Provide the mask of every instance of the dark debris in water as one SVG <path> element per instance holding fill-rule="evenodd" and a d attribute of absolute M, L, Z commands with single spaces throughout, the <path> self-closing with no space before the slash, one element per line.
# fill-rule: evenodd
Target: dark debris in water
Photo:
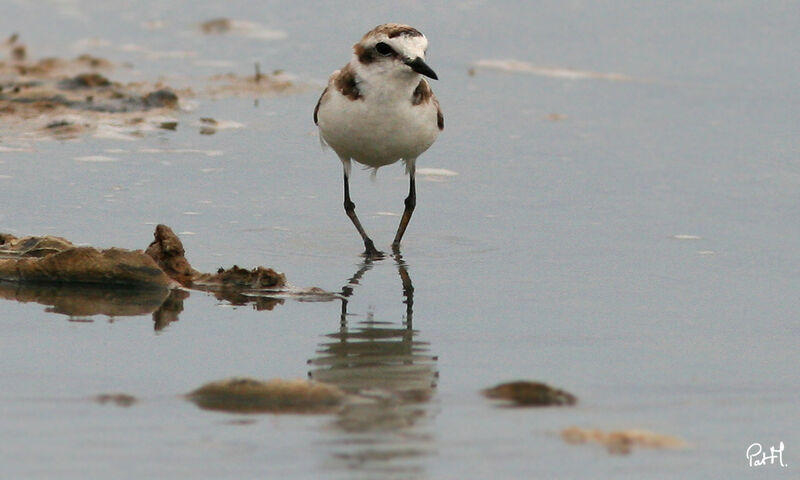
<path fill-rule="evenodd" d="M 206 34 L 219 34 L 226 33 L 232 30 L 233 26 L 233 22 L 227 18 L 216 18 L 203 22 L 200 26 L 201 31 Z"/>
<path fill-rule="evenodd" d="M 545 383 L 526 381 L 516 381 L 514 382 L 504 383 L 482 391 L 487 398 L 507 400 L 518 406 L 556 406 L 573 405 L 577 402 L 577 398 L 573 395 L 563 390 L 551 387 Z"/>
<path fill-rule="evenodd" d="M 182 243 L 176 234 L 166 225 L 160 224 L 156 226 L 154 234 L 154 240 L 150 244 L 145 252 L 150 257 L 155 260 L 159 267 L 171 278 L 186 287 L 190 287 L 195 276 L 200 273 L 193 269 L 185 257 L 185 252 Z"/>
<path fill-rule="evenodd" d="M 65 90 L 92 89 L 111 86 L 113 84 L 105 77 L 98 73 L 82 73 L 73 77 L 62 80 L 57 83 L 58 88 Z"/>
<path fill-rule="evenodd" d="M 214 274 L 197 272 L 186 259 L 184 248 L 179 238 L 168 226 L 160 224 L 155 229 L 153 242 L 148 246 L 146 253 L 155 260 L 165 273 L 185 287 L 206 290 L 213 290 L 239 292 L 252 292 L 284 289 L 287 285 L 286 276 L 270 268 L 260 266 L 252 269 L 245 269 L 235 265 L 229 269 L 221 268 Z"/>
<path fill-rule="evenodd" d="M 147 94 L 142 98 L 145 105 L 151 108 L 168 108 L 173 109 L 178 107 L 178 96 L 172 91 L 168 89 L 160 89 Z"/>
<path fill-rule="evenodd" d="M 59 237 L 26 237 L 18 239 L 6 234 L 0 253 L 0 280 L 8 282 L 29 283 L 56 283 L 96 285 L 112 285 L 142 288 L 167 288 L 171 281 L 152 259 L 141 251 L 112 248 L 100 250 L 90 247 L 78 247 Z"/>
<path fill-rule="evenodd" d="M 0 297 L 24 302 L 33 301 L 51 306 L 50 311 L 75 316 L 105 314 L 111 316 L 153 314 L 157 331 L 176 319 L 189 293 L 178 286 L 212 293 L 216 298 L 238 305 L 252 304 L 257 310 L 270 310 L 284 302 L 283 296 L 300 299 L 333 300 L 336 295 L 317 288 L 299 289 L 290 287 L 284 274 L 263 266 L 248 269 L 237 266 L 221 268 L 216 273 L 205 273 L 195 270 L 185 257 L 185 250 L 178 236 L 167 225 L 157 225 L 153 239 L 146 251 L 115 248 L 100 250 L 90 247 L 76 246 L 64 238 L 52 236 L 18 238 L 12 235 L 0 233 Z"/>
<path fill-rule="evenodd" d="M 117 406 L 124 407 L 128 407 L 132 405 L 137 402 L 137 398 L 132 395 L 123 393 L 113 393 L 109 394 L 101 394 L 94 397 L 95 401 L 101 404 L 113 404 Z"/>
<path fill-rule="evenodd" d="M 211 135 L 216 133 L 217 131 L 218 122 L 212 118 L 205 117 L 200 119 L 201 128 L 200 129 L 200 134 L 207 135 Z"/>
<path fill-rule="evenodd" d="M 115 248 L 100 250 L 90 247 L 76 246 L 64 238 L 51 236 L 18 238 L 9 234 L 0 234 L 0 280 L 11 282 L 47 282 L 93 284 L 109 284 L 166 287 L 173 281 L 187 288 L 197 288 L 207 291 L 222 290 L 240 292 L 255 292 L 278 291 L 287 287 L 286 275 L 262 266 L 246 269 L 235 265 L 230 268 L 221 268 L 215 273 L 203 273 L 194 269 L 186 258 L 184 247 L 178 236 L 168 226 L 161 224 L 156 227 L 153 240 L 146 251 Z"/>

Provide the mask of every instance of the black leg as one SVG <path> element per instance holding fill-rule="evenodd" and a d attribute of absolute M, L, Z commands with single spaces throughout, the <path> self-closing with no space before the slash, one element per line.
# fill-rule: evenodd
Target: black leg
<path fill-rule="evenodd" d="M 344 208 L 347 215 L 349 217 L 364 241 L 365 249 L 364 254 L 368 257 L 381 257 L 383 254 L 375 248 L 373 241 L 368 236 L 362 226 L 355 212 L 355 204 L 351 201 L 349 193 L 349 180 L 346 172 L 344 175 Z"/>
<path fill-rule="evenodd" d="M 415 183 L 414 173 L 413 170 L 410 174 L 410 181 L 409 194 L 405 201 L 405 208 L 394 240 L 392 246 L 396 248 L 400 246 L 400 242 L 410 220 L 416 204 Z"/>

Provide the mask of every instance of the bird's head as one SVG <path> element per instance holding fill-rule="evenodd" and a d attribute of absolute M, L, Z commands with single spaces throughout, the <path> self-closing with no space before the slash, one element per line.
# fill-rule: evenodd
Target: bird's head
<path fill-rule="evenodd" d="M 437 74 L 424 62 L 428 43 L 426 37 L 416 29 L 407 25 L 390 23 L 378 26 L 366 33 L 359 42 L 354 45 L 354 54 L 359 66 L 366 70 L 378 71 L 396 75 L 416 76 L 418 74 L 424 75 L 433 79 L 438 79 Z"/>

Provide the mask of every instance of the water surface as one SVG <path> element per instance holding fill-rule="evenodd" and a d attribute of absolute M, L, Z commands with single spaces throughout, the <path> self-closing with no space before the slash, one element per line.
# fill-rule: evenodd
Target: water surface
<path fill-rule="evenodd" d="M 156 223 L 166 223 L 182 236 L 189 260 L 202 272 L 230 265 L 275 267 L 297 285 L 337 291 L 351 285 L 343 324 L 342 303 L 285 300 L 260 309 L 192 291 L 173 322 L 159 326 L 151 315 L 65 315 L 48 303 L 0 301 L 0 406 L 0 476 L 14 478 L 264 477 L 315 478 L 733 478 L 750 474 L 788 479 L 798 459 L 798 278 L 800 113 L 797 7 L 788 2 L 632 6 L 626 2 L 422 3 L 311 6 L 237 2 L 140 2 L 134 5 L 79 0 L 38 4 L 7 2 L 0 32 L 18 32 L 33 56 L 73 57 L 85 51 L 130 66 L 108 73 L 114 80 L 146 80 L 198 85 L 217 73 L 285 70 L 310 88 L 290 95 L 195 100 L 192 110 L 177 114 L 178 127 L 128 141 L 90 136 L 71 141 L 37 140 L 4 128 L 0 148 L 0 230 L 18 235 L 51 234 L 99 247 L 146 248 Z M 365 31 L 388 20 L 418 26 L 430 39 L 429 62 L 442 79 L 433 85 L 445 112 L 446 130 L 417 166 L 457 172 L 418 181 L 418 205 L 402 246 L 402 270 L 392 257 L 366 266 L 359 254 L 362 245 L 341 207 L 340 167 L 333 153 L 321 151 L 310 115 L 328 74 L 349 59 L 349 48 Z M 368 350 L 382 362 L 404 355 L 414 369 L 327 370 L 328 377 L 351 387 L 388 384 L 430 388 L 430 399 L 392 409 L 323 416 L 234 415 L 202 411 L 180 396 L 206 382 L 232 376 L 305 378 L 350 349 Z M 368 172 L 355 172 L 351 187 L 360 217 L 380 249 L 389 248 L 408 186 L 401 166 L 391 166 L 370 182 Z M 597 446 L 567 446 L 557 432 L 570 426 L 608 429 L 640 428 L 681 437 L 690 447 L 613 456 Z M 477 391 L 515 378 L 545 381 L 579 396 L 572 408 L 525 409 L 497 407 Z M 475 61 L 512 59 L 541 66 L 623 74 L 633 80 L 574 79 L 474 68 Z M 278 36 L 202 35 L 199 23 L 217 17 L 247 20 Z M 784 441 L 786 469 L 772 464 L 750 472 L 744 453 L 753 441 L 768 447 Z M 90 397 L 107 391 L 132 393 L 139 401 L 128 408 L 97 404 Z M 244 127 L 203 135 L 194 123 L 203 117 L 242 123 Z M 413 284 L 413 312 L 408 311 L 408 283 Z M 112 161 L 85 161 L 100 154 Z"/>

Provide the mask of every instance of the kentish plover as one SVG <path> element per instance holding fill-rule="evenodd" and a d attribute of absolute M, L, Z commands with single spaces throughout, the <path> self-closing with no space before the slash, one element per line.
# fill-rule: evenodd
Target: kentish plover
<path fill-rule="evenodd" d="M 398 247 L 416 205 L 415 182 L 415 163 L 417 158 L 431 146 L 444 126 L 443 115 L 438 102 L 424 76 L 437 79 L 437 75 L 425 62 L 427 38 L 415 28 L 406 25 L 390 23 L 378 26 L 368 32 L 353 47 L 354 53 L 349 63 L 332 74 L 315 108 L 313 118 L 318 127 L 322 141 L 335 151 L 343 164 L 344 176 L 344 209 L 363 239 L 367 256 L 381 256 L 355 214 L 355 206 L 349 196 L 349 178 L 351 171 L 351 160 L 374 169 L 394 163 L 402 159 L 410 179 L 409 195 L 405 200 L 405 208 L 392 245 Z"/>

